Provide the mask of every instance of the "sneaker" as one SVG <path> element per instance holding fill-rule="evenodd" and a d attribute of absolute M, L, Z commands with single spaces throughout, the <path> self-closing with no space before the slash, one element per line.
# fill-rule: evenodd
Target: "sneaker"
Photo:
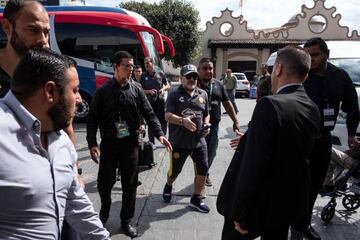
<path fill-rule="evenodd" d="M 203 201 L 199 196 L 194 196 L 194 194 L 192 198 L 191 198 L 189 206 L 191 207 L 191 208 L 203 213 L 209 213 L 210 209 L 209 208 Z"/>
<path fill-rule="evenodd" d="M 212 185 L 213 187 L 211 179 L 210 179 L 208 175 L 205 182 L 205 186 L 211 187 Z"/>
<path fill-rule="evenodd" d="M 170 186 L 166 184 L 165 184 L 163 192 L 163 200 L 167 203 L 169 203 L 171 201 L 172 195 L 172 186 Z"/>

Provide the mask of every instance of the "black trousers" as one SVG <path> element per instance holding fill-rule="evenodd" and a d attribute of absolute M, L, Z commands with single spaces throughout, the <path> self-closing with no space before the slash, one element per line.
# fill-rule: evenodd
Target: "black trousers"
<path fill-rule="evenodd" d="M 292 226 L 292 229 L 299 230 L 303 230 L 307 228 L 311 224 L 312 214 L 312 210 L 316 200 L 319 191 L 322 186 L 325 179 L 328 166 L 330 161 L 331 155 L 331 148 L 332 146 L 330 133 L 326 133 L 321 136 L 315 143 L 314 148 L 309 158 L 310 163 L 309 167 L 311 180 L 311 185 L 309 197 L 309 210 L 304 218 Z"/>
<path fill-rule="evenodd" d="M 165 119 L 165 101 L 161 99 L 154 102 L 151 102 L 151 105 L 155 114 L 159 121 L 161 125 L 161 128 L 165 135 L 166 135 L 167 131 L 167 123 Z M 155 143 L 155 139 L 152 131 L 149 126 L 148 131 L 148 137 L 150 142 Z"/>
<path fill-rule="evenodd" d="M 111 192 L 116 180 L 116 170 L 119 166 L 119 171 L 121 176 L 122 192 L 123 190 L 122 199 L 122 206 L 120 216 L 122 224 L 125 224 L 130 222 L 134 215 L 136 198 L 136 191 L 138 180 L 138 149 L 139 149 L 137 137 L 132 136 L 122 139 L 102 139 L 100 146 L 100 160 L 98 176 L 98 186 L 97 186 L 101 200 L 101 207 L 106 211 L 110 211 L 111 201 Z"/>
<path fill-rule="evenodd" d="M 255 235 L 249 234 L 243 235 L 237 231 L 234 227 L 234 223 L 228 219 L 225 218 L 224 227 L 223 226 L 222 236 L 222 240 L 251 240 L 261 236 L 261 240 L 287 240 L 288 238 L 288 232 L 289 226 L 280 227 L 274 228 L 275 229 L 264 233 L 260 235 L 259 234 Z"/>

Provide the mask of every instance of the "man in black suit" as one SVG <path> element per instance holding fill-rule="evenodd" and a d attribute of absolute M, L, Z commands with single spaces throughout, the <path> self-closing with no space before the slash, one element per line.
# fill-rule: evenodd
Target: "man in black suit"
<path fill-rule="evenodd" d="M 241 139 L 221 186 L 217 202 L 217 209 L 225 218 L 225 222 L 222 235 L 222 240 L 235 239 L 253 239 L 259 236 L 263 239 L 272 239 L 283 240 L 287 239 L 289 225 L 302 217 L 308 209 L 308 202 L 310 179 L 308 165 L 308 156 L 313 147 L 315 140 L 320 135 L 320 115 L 317 107 L 306 94 L 302 84 L 307 77 L 310 66 L 310 56 L 303 49 L 296 47 L 288 47 L 279 50 L 272 74 L 272 91 L 275 95 L 263 97 L 256 105 L 248 130 Z"/>

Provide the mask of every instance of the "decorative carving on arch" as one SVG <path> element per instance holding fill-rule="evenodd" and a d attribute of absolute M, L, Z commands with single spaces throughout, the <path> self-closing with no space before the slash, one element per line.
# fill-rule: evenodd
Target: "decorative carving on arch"
<path fill-rule="evenodd" d="M 347 39 L 360 40 L 360 36 L 357 30 L 353 30 L 350 34 L 349 27 L 340 25 L 341 13 L 334 14 L 337 10 L 335 6 L 328 8 L 325 7 L 325 0 L 314 0 L 314 4 L 313 8 L 309 8 L 304 5 L 303 4 L 301 13 L 296 16 L 298 23 L 297 25 L 293 27 L 288 29 L 290 39 L 291 38 L 295 38 L 300 39 L 305 35 L 312 34 L 321 37 L 325 39 L 337 40 L 343 40 Z M 317 34 L 311 31 L 309 24 L 310 20 L 316 15 L 320 15 L 325 18 L 327 26 L 323 31 Z"/>
<path fill-rule="evenodd" d="M 243 21 L 243 16 L 235 17 L 232 15 L 233 11 L 232 11 L 227 8 L 225 10 L 221 11 L 221 16 L 219 17 L 213 17 L 212 20 L 207 22 L 206 25 L 206 29 L 204 32 L 204 37 L 222 39 L 238 39 L 238 36 L 242 35 L 242 38 L 248 38 L 248 39 L 253 37 L 253 32 L 252 30 L 248 30 L 247 21 Z M 227 22 L 227 23 L 231 23 L 234 28 L 232 33 L 230 36 L 226 36 L 219 34 L 219 30 L 222 24 Z"/>
<path fill-rule="evenodd" d="M 204 33 L 204 40 L 214 39 L 219 40 L 233 41 L 246 39 L 263 40 L 279 40 L 290 39 L 305 40 L 311 37 L 318 36 L 328 40 L 360 40 L 360 36 L 357 30 L 350 32 L 348 27 L 340 25 L 341 14 L 335 14 L 336 10 L 336 7 L 331 7 L 329 8 L 325 7 L 325 0 L 314 0 L 314 5 L 311 9 L 302 4 L 301 12 L 295 16 L 297 23 L 293 25 L 289 26 L 284 25 L 284 26 L 277 28 L 265 30 L 253 30 L 248 28 L 248 22 L 244 20 L 242 15 L 236 17 L 231 14 L 234 12 L 227 8 L 221 12 L 221 17 L 212 17 L 212 21 L 208 21 L 206 24 L 206 29 Z M 316 15 L 321 15 L 326 19 L 327 27 L 321 33 L 315 33 L 310 30 L 309 23 L 310 19 Z M 220 26 L 227 21 L 232 24 L 234 28 L 232 34 L 228 36 L 224 36 L 219 33 Z"/>

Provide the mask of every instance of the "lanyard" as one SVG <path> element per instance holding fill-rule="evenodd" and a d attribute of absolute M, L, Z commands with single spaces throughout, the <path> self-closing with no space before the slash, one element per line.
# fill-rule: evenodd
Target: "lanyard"
<path fill-rule="evenodd" d="M 209 95 L 208 97 L 209 101 L 209 104 L 211 104 L 211 101 L 213 89 L 213 85 L 210 79 Z"/>

